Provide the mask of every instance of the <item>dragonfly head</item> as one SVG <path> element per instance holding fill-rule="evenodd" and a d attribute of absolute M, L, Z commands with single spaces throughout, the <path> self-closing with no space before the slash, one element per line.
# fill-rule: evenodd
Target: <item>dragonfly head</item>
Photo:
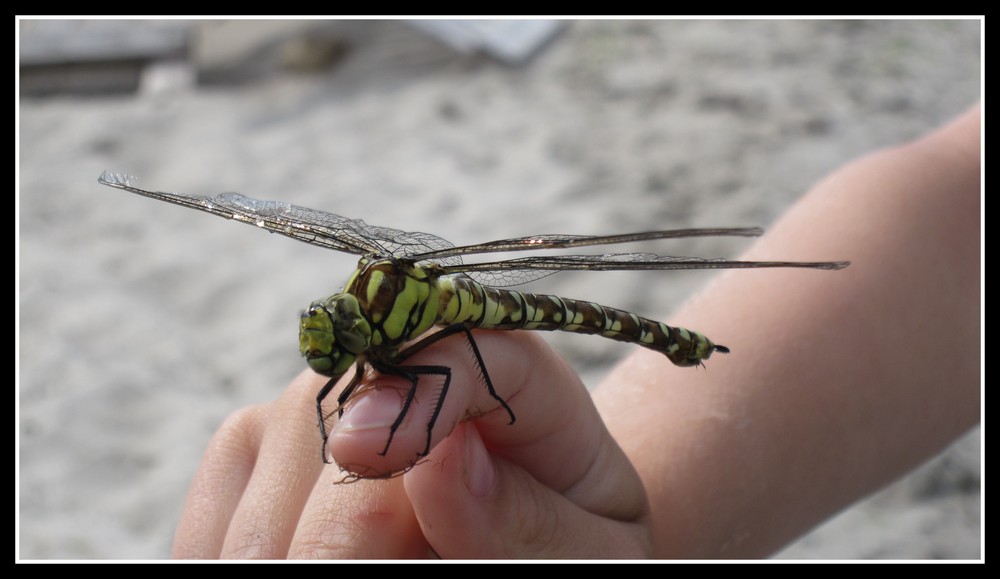
<path fill-rule="evenodd" d="M 300 318 L 300 351 L 315 372 L 331 377 L 345 373 L 356 360 L 359 355 L 367 351 L 371 342 L 371 326 L 360 310 L 357 299 L 349 294 L 336 294 L 321 302 L 313 302 Z"/>

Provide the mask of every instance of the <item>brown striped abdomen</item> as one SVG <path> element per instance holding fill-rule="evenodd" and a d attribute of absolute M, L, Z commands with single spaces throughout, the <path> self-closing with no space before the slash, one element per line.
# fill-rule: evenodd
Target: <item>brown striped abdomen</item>
<path fill-rule="evenodd" d="M 699 365 L 715 351 L 728 352 L 727 348 L 713 344 L 708 338 L 697 332 L 674 327 L 621 310 L 590 302 L 548 295 L 517 292 L 482 285 L 464 276 L 444 276 L 438 280 L 440 291 L 440 304 L 437 323 L 444 325 L 461 323 L 473 328 L 560 331 L 597 335 L 623 342 L 633 343 L 664 354 L 675 364 L 681 366 Z"/>

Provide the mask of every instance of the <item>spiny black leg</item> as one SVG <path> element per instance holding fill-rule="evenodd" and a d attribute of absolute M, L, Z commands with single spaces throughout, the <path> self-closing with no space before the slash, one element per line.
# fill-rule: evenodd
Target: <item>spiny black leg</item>
<path fill-rule="evenodd" d="M 410 381 L 411 385 L 404 400 L 402 408 L 400 412 L 390 428 L 390 433 L 386 444 L 382 451 L 378 453 L 381 456 L 385 456 L 396 432 L 404 419 L 415 396 L 418 384 L 418 378 L 416 375 L 396 366 L 377 364 L 375 366 L 378 371 L 384 374 L 391 374 L 403 377 Z"/>
<path fill-rule="evenodd" d="M 440 375 L 444 377 L 444 382 L 441 388 L 431 417 L 426 427 L 427 438 L 424 450 L 417 455 L 426 456 L 430 449 L 433 429 L 444 403 L 451 380 L 451 369 L 444 366 L 400 366 L 379 364 L 375 368 L 384 374 L 391 374 L 403 377 L 411 382 L 411 387 L 408 392 L 400 412 L 390 429 L 390 434 L 385 447 L 379 454 L 385 456 L 396 432 L 404 419 L 415 396 L 420 375 Z"/>
<path fill-rule="evenodd" d="M 329 394 L 335 386 L 337 382 L 337 378 L 331 378 L 318 394 L 316 400 L 316 407 L 318 419 L 318 425 L 320 430 L 322 441 L 321 450 L 321 454 L 324 464 L 329 464 L 326 451 L 328 438 L 328 434 L 326 430 L 322 404 L 324 400 Z"/>
<path fill-rule="evenodd" d="M 330 379 L 318 393 L 316 399 L 316 406 L 319 428 L 321 433 L 322 443 L 321 449 L 322 459 L 325 464 L 330 464 L 326 453 L 328 439 L 329 435 L 325 426 L 325 419 L 322 406 L 323 402 L 329 395 L 338 382 L 342 375 L 338 375 Z M 363 374 L 363 365 L 358 363 L 354 377 L 344 391 L 338 398 L 338 412 L 342 415 L 343 401 L 358 385 Z"/>
<path fill-rule="evenodd" d="M 412 371 L 418 374 L 422 373 L 427 374 L 438 374 L 444 376 L 444 381 L 437 398 L 432 415 L 426 426 L 426 442 L 424 450 L 418 456 L 426 456 L 429 452 L 432 440 L 433 429 L 443 406 L 449 387 L 451 379 L 451 368 L 443 366 L 419 366 L 417 367 L 407 367 Z"/>
<path fill-rule="evenodd" d="M 337 408 L 338 418 L 342 417 L 343 412 L 347 401 L 360 383 L 365 369 L 364 363 L 358 362 L 356 366 L 355 376 L 344 390 L 340 394 L 337 399 L 338 406 Z"/>
<path fill-rule="evenodd" d="M 516 418 L 512 410 L 506 402 L 496 391 L 488 374 L 485 363 L 470 330 L 462 325 L 458 327 L 464 331 L 468 343 L 471 348 L 489 393 L 493 399 L 500 403 L 510 416 L 509 426 L 515 422 Z"/>
<path fill-rule="evenodd" d="M 500 404 L 508 413 L 510 417 L 509 424 L 513 424 L 516 418 L 512 410 L 506 402 L 496 391 L 486 369 L 486 365 L 470 330 L 462 324 L 453 324 L 434 334 L 433 334 L 400 352 L 398 359 L 400 361 L 404 360 L 438 341 L 459 333 L 463 333 L 471 349 L 490 396 Z"/>

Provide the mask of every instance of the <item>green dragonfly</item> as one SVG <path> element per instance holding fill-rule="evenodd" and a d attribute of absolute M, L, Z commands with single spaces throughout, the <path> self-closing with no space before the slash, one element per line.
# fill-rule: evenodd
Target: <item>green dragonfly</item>
<path fill-rule="evenodd" d="M 328 419 L 335 413 L 341 416 L 369 366 L 382 374 L 404 377 L 411 384 L 380 455 L 386 454 L 414 399 L 421 376 L 439 376 L 441 384 L 433 411 L 426 425 L 426 445 L 417 456 L 425 456 L 430 450 L 432 433 L 451 382 L 451 368 L 439 365 L 405 365 L 406 360 L 430 345 L 457 334 L 467 341 L 489 395 L 507 412 L 513 425 L 516 415 L 494 387 L 471 329 L 562 331 L 596 335 L 638 345 L 661 353 L 678 366 L 699 366 L 715 352 L 727 353 L 731 350 L 694 331 L 671 326 L 625 311 L 585 301 L 500 289 L 536 280 L 559 271 L 664 270 L 755 268 L 798 268 L 840 270 L 849 262 L 736 261 L 693 257 L 673 257 L 647 253 L 614 253 L 599 255 L 544 255 L 464 264 L 463 258 L 480 254 L 572 248 L 653 240 L 713 236 L 760 236 L 761 228 L 699 228 L 597 236 L 548 234 L 506 239 L 458 247 L 435 235 L 370 225 L 360 220 L 277 201 L 258 200 L 235 193 L 202 196 L 150 191 L 133 186 L 133 176 L 104 172 L 97 181 L 102 184 L 252 225 L 310 244 L 362 256 L 342 292 L 312 303 L 300 318 L 300 351 L 315 372 L 330 378 L 316 396 L 316 409 L 322 441 L 321 456 L 327 462 Z M 354 368 L 354 377 L 337 398 L 337 408 L 326 414 L 323 405 L 340 378 Z M 443 329 L 426 336 L 434 325 Z"/>

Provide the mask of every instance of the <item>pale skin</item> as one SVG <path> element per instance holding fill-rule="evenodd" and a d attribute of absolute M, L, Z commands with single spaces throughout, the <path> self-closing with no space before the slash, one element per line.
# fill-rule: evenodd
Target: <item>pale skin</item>
<path fill-rule="evenodd" d="M 743 259 L 850 260 L 843 271 L 749 270 L 724 272 L 666 322 L 699 331 L 732 349 L 729 355 L 716 353 L 704 368 L 677 368 L 661 355 L 638 348 L 591 396 L 569 366 L 531 332 L 476 332 L 476 338 L 496 388 L 518 416 L 515 425 L 481 387 L 467 345 L 458 337 L 443 340 L 406 363 L 448 365 L 454 375 L 429 456 L 401 477 L 340 484 L 346 473 L 321 461 L 314 402 L 326 378 L 304 371 L 276 401 L 235 412 L 213 437 L 192 484 L 176 534 L 173 555 L 182 558 L 752 558 L 769 556 L 832 514 L 930 458 L 980 421 L 981 349 L 981 114 L 978 106 L 924 138 L 856 160 L 818 183 L 744 255 Z M 400 379 L 380 377 L 349 407 L 330 437 L 330 456 L 356 473 L 387 472 L 406 468 L 425 442 L 422 418 L 405 420 L 385 458 L 378 455 L 400 406 Z M 410 416 L 426 417 L 434 396 L 418 394 Z"/>

